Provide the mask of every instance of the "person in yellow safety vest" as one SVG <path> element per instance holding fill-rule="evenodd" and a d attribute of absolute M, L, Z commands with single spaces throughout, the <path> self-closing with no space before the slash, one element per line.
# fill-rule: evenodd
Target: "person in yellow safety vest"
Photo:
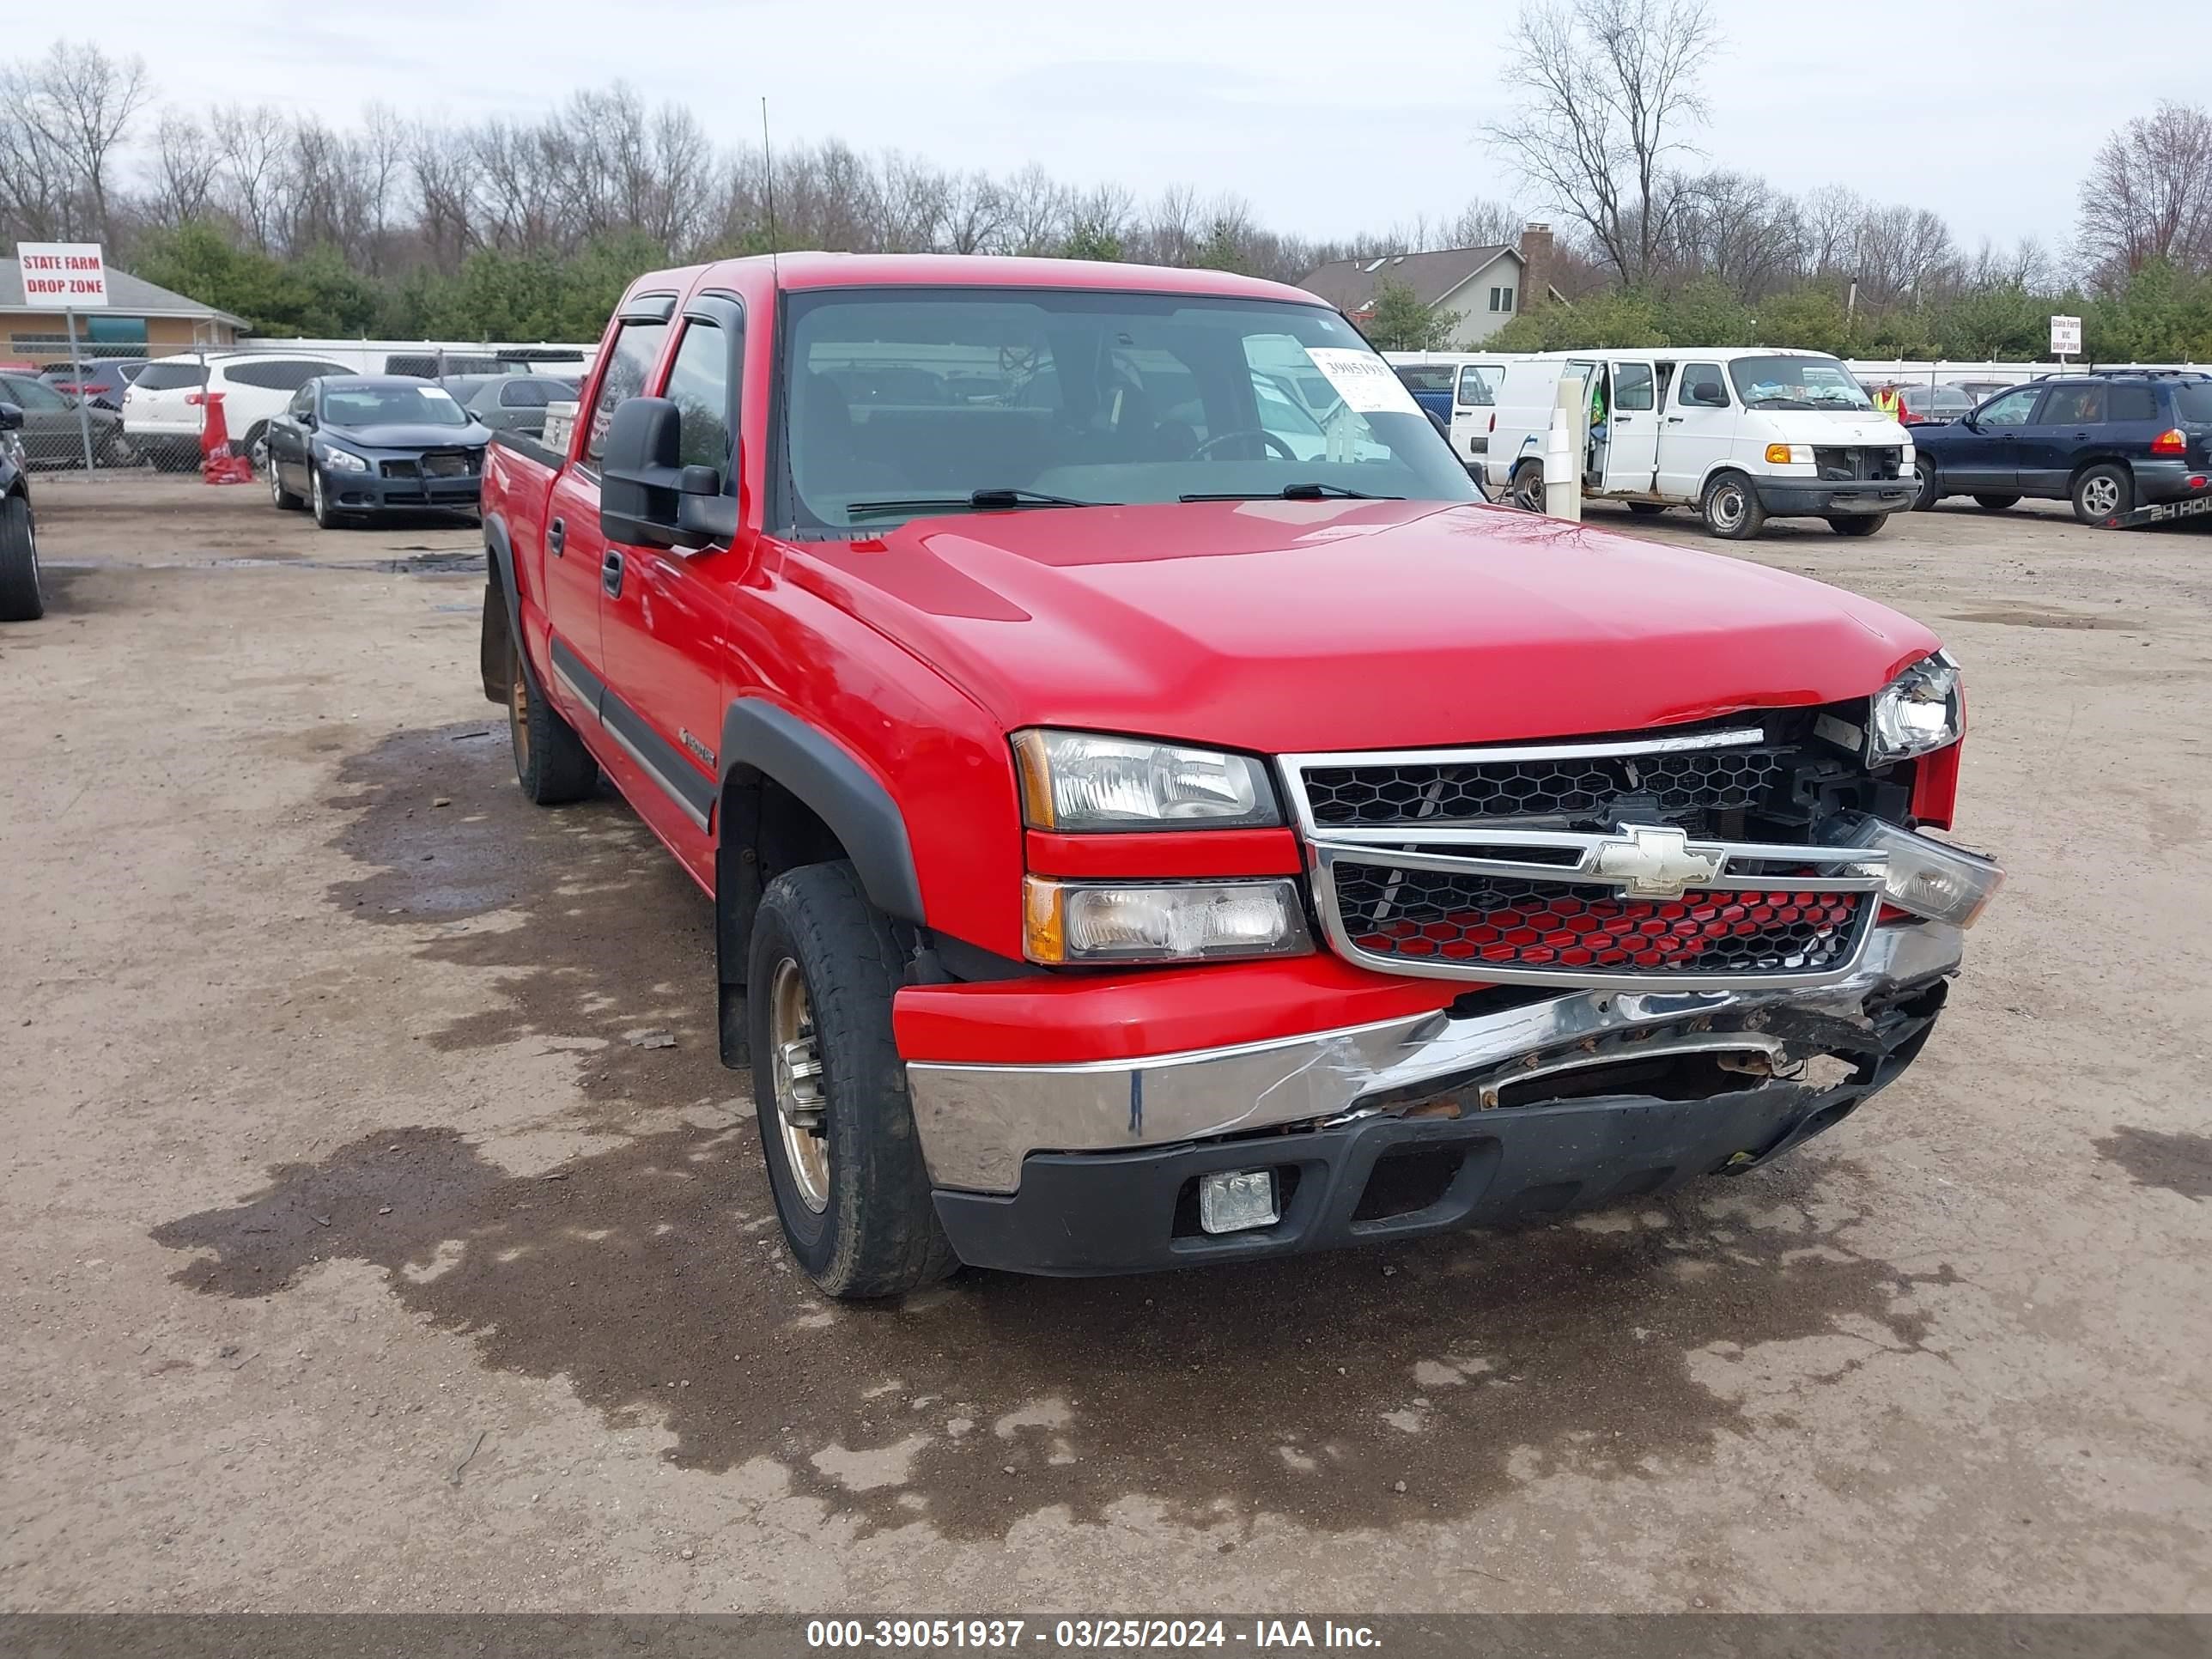
<path fill-rule="evenodd" d="M 1877 389 L 1872 399 L 1874 410 L 1894 419 L 1900 414 L 1901 400 L 1897 388 L 1893 385 L 1885 385 Z"/>

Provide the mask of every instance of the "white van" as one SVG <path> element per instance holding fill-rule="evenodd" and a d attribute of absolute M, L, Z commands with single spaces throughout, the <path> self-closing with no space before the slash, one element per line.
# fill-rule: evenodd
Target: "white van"
<path fill-rule="evenodd" d="M 198 453 L 204 409 L 197 396 L 204 392 L 222 392 L 225 425 L 229 434 L 260 465 L 259 446 L 268 421 L 282 412 L 295 392 L 317 375 L 358 373 L 346 364 L 323 356 L 288 350 L 181 354 L 151 361 L 128 388 L 121 405 L 125 434 L 142 453 Z"/>
<path fill-rule="evenodd" d="M 1425 410 L 1444 428 L 1455 454 L 1479 477 L 1489 447 L 1489 420 L 1510 357 L 1494 353 L 1441 352 L 1390 352 L 1383 354 Z"/>
<path fill-rule="evenodd" d="M 1545 505 L 1541 453 L 1562 377 L 1575 380 L 1587 405 L 1607 418 L 1593 422 L 1583 458 L 1584 497 L 1626 501 L 1636 513 L 1656 514 L 1671 506 L 1694 506 L 1711 534 L 1735 540 L 1755 537 L 1769 517 L 1819 517 L 1842 535 L 1873 535 L 1892 513 L 1909 508 L 1916 494 L 1913 443 L 1902 425 L 1874 410 L 1867 393 L 1840 361 L 1825 353 L 1774 349 L 1694 347 L 1554 352 L 1509 362 L 1490 422 L 1486 463 L 1492 490 L 1534 512 Z"/>

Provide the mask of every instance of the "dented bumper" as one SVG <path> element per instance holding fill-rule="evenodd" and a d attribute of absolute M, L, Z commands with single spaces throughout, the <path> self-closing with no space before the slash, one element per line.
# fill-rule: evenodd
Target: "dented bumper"
<path fill-rule="evenodd" d="M 1881 927 L 1850 979 L 1808 991 L 1580 992 L 1464 1018 L 1445 1012 L 1228 1049 L 1062 1066 L 909 1064 L 909 1090 L 940 1216 L 964 1261 L 1040 1273 L 1115 1272 L 1297 1251 L 1483 1223 L 1656 1192 L 1702 1173 L 1754 1166 L 1834 1123 L 1901 1072 L 1923 1042 L 1960 955 L 1960 930 L 1923 921 Z M 1286 1194 L 1280 1223 L 1249 1234 L 1206 1237 L 1190 1221 L 1191 1190 L 1201 1173 L 1276 1167 Z M 1413 1209 L 1371 1189 L 1430 1152 L 1430 1170 L 1403 1182 Z"/>

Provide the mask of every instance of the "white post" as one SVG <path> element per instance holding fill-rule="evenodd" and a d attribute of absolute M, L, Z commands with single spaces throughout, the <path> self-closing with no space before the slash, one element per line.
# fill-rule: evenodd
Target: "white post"
<path fill-rule="evenodd" d="M 1589 389 L 1586 384 L 1564 371 L 1558 384 L 1554 407 L 1542 453 L 1542 469 L 1545 489 L 1545 515 L 1575 521 L 1581 519 L 1583 464 L 1588 440 Z"/>
<path fill-rule="evenodd" d="M 82 441 L 86 471 L 88 477 L 94 471 L 94 459 L 84 387 L 84 380 L 75 328 L 75 312 L 65 309 L 64 313 L 70 342 L 73 382 L 76 387 L 76 408 Z"/>

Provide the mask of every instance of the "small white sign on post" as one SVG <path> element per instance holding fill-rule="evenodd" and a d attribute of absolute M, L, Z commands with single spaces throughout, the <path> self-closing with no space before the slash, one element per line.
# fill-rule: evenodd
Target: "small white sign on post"
<path fill-rule="evenodd" d="M 2079 317 L 2054 315 L 2050 318 L 2051 351 L 2053 356 L 2061 359 L 2079 356 L 2081 351 L 2081 322 Z"/>
<path fill-rule="evenodd" d="M 103 251 L 100 244 L 17 242 L 16 250 L 26 307 L 48 305 L 56 310 L 74 311 L 108 307 L 109 302 Z"/>

